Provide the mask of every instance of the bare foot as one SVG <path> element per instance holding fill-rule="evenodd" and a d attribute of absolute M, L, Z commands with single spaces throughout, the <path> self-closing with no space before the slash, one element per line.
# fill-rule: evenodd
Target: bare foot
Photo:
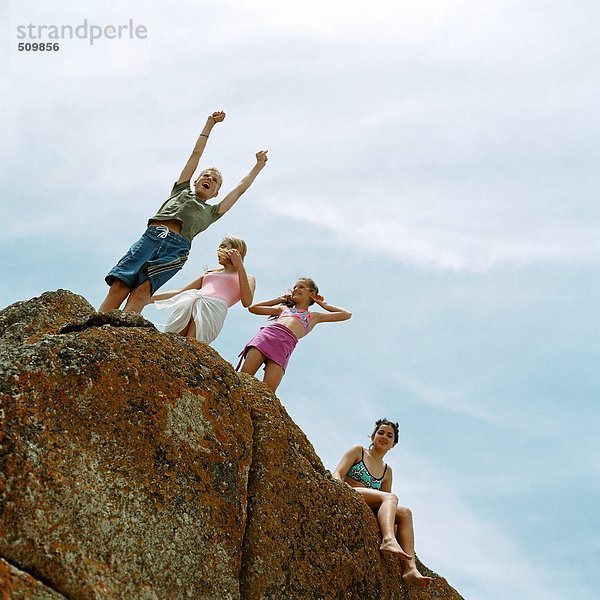
<path fill-rule="evenodd" d="M 402 576 L 404 582 L 411 585 L 415 585 L 423 588 L 427 588 L 431 583 L 433 581 L 432 578 L 424 576 L 420 573 L 416 567 L 414 567 L 407 570 Z"/>
<path fill-rule="evenodd" d="M 380 546 L 380 550 L 388 552 L 399 555 L 403 559 L 407 560 L 411 560 L 412 556 L 403 551 L 401 547 L 398 543 L 396 539 L 392 539 L 388 541 L 383 541 Z"/>

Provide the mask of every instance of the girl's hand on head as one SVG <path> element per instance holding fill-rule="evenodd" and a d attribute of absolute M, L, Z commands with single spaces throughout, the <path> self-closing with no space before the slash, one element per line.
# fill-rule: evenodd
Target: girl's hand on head
<path fill-rule="evenodd" d="M 219 259 L 223 258 L 227 259 L 228 257 L 227 250 L 223 249 L 224 248 L 221 248 L 217 249 L 217 256 Z"/>
<path fill-rule="evenodd" d="M 312 292 L 311 295 L 311 299 L 318 303 L 319 304 L 325 303 L 325 300 L 323 296 L 314 292 Z"/>
<path fill-rule="evenodd" d="M 281 295 L 278 299 L 281 304 L 291 302 L 292 298 L 292 297 L 291 293 L 288 293 Z"/>
<path fill-rule="evenodd" d="M 241 255 L 237 249 L 227 249 L 226 252 L 227 257 L 236 269 L 240 269 L 243 265 L 243 261 Z"/>

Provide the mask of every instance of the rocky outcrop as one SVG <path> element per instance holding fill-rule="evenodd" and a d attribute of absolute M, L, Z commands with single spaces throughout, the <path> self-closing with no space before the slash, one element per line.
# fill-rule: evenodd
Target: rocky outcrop
<path fill-rule="evenodd" d="M 19 590 L 8 598 L 95 598 L 318 599 L 421 598 L 460 599 L 460 595 L 439 576 L 428 591 L 403 588 L 399 560 L 380 554 L 376 519 L 360 498 L 346 486 L 331 479 L 303 432 L 295 425 L 275 396 L 262 384 L 245 375 L 238 375 L 211 347 L 170 334 L 161 334 L 142 317 L 114 312 L 99 316 L 83 298 L 60 290 L 0 311 L 0 557 L 0 589 Z"/>
<path fill-rule="evenodd" d="M 3 600 L 65 600 L 64 596 L 47 587 L 26 573 L 23 572 L 11 565 L 4 560 L 0 558 L 0 593 Z"/>

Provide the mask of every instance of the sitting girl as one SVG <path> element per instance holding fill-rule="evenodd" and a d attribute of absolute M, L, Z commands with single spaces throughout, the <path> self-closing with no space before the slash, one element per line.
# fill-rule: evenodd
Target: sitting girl
<path fill-rule="evenodd" d="M 241 300 L 243 306 L 248 307 L 252 302 L 256 283 L 254 277 L 246 274 L 243 261 L 247 249 L 244 240 L 229 235 L 223 239 L 217 250 L 218 261 L 222 268 L 208 270 L 196 280 L 179 290 L 155 294 L 150 299 L 158 310 L 173 309 L 165 328 L 165 332 L 174 332 L 190 338 L 195 338 L 206 343 L 211 343 L 218 335 L 221 330 L 229 307 Z"/>
<path fill-rule="evenodd" d="M 315 282 L 308 278 L 300 278 L 294 286 L 292 292 L 268 301 L 260 302 L 249 307 L 250 312 L 260 315 L 269 315 L 274 322 L 262 328 L 246 345 L 240 354 L 239 368 L 243 360 L 242 372 L 254 375 L 262 364 L 265 364 L 264 382 L 274 393 L 280 383 L 291 355 L 299 339 L 308 334 L 318 323 L 325 322 L 343 321 L 351 318 L 351 313 L 344 309 L 329 305 L 319 293 Z M 315 302 L 327 312 L 310 312 L 307 308 Z"/>
<path fill-rule="evenodd" d="M 414 538 L 412 514 L 409 508 L 398 506 L 398 497 L 391 493 L 392 483 L 392 469 L 383 462 L 383 456 L 398 443 L 398 424 L 385 419 L 381 419 L 376 422 L 375 428 L 371 436 L 372 443 L 368 450 L 358 445 L 351 448 L 345 453 L 333 474 L 333 477 L 350 485 L 377 514 L 377 518 L 382 534 L 380 549 L 397 555 L 407 563 L 402 577 L 406 583 L 427 587 L 433 579 L 422 575 L 418 570 L 414 556 Z"/>

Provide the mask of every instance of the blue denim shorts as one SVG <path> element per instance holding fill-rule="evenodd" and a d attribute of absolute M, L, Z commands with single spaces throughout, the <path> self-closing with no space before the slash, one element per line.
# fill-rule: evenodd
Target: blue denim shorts
<path fill-rule="evenodd" d="M 110 271 L 104 279 L 110 286 L 117 278 L 125 283 L 130 289 L 134 289 L 147 280 L 150 280 L 151 292 L 155 292 L 179 271 L 187 260 L 191 244 L 186 238 L 170 231 L 164 226 L 149 226 L 142 236 L 128 251 Z"/>

